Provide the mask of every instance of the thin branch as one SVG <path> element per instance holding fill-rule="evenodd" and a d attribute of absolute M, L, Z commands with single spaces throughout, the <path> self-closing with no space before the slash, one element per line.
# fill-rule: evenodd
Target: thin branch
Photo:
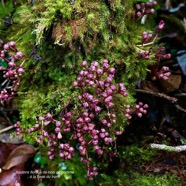
<path fill-rule="evenodd" d="M 154 143 L 150 144 L 151 148 L 160 149 L 161 150 L 165 150 L 173 152 L 179 152 L 186 151 L 186 145 L 177 146 L 173 147 L 175 146 L 169 146 L 162 144 L 157 144 Z"/>
<path fill-rule="evenodd" d="M 186 96 L 186 93 L 177 93 L 173 95 L 179 97 L 184 96 L 182 97 Z"/>
<path fill-rule="evenodd" d="M 143 93 L 155 96 L 160 98 L 165 99 L 171 102 L 172 103 L 177 103 L 178 99 L 177 98 L 168 96 L 162 93 L 153 92 L 146 90 L 140 89 L 136 89 L 136 92 Z M 186 109 L 185 109 L 179 105 L 177 104 L 175 104 L 175 107 L 179 110 L 186 113 Z"/>
<path fill-rule="evenodd" d="M 151 95 L 165 99 L 173 103 L 175 103 L 179 100 L 177 98 L 168 96 L 162 93 L 153 92 L 141 89 L 136 89 L 136 92 L 143 93 Z"/>
<path fill-rule="evenodd" d="M 186 113 L 186 109 L 182 108 L 180 105 L 176 104 L 175 107 L 179 110 Z"/>
<path fill-rule="evenodd" d="M 10 130 L 14 128 L 14 126 L 10 126 L 5 128 L 1 130 L 0 129 L 0 134 Z"/>

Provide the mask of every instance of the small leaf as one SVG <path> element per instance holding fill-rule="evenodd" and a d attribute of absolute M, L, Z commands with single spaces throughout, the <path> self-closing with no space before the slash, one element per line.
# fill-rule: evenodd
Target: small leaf
<path fill-rule="evenodd" d="M 4 68 L 7 68 L 8 66 L 7 62 L 3 59 L 0 61 L 0 65 Z"/>
<path fill-rule="evenodd" d="M 35 148 L 33 146 L 29 145 L 25 145 L 27 144 L 19 146 L 11 152 L 8 158 L 6 163 L 2 168 L 2 169 L 7 170 L 8 170 L 13 167 L 21 164 L 27 162 L 27 160 L 34 156 L 35 152 Z"/>

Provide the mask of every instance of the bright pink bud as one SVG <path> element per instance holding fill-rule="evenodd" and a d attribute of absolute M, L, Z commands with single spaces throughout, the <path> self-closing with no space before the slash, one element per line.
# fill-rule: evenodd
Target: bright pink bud
<path fill-rule="evenodd" d="M 74 81 L 76 82 L 73 82 L 73 86 L 75 87 L 78 86 L 78 82 Z"/>
<path fill-rule="evenodd" d="M 103 153 L 104 152 L 100 149 L 98 149 L 97 152 L 98 155 L 102 155 Z"/>
<path fill-rule="evenodd" d="M 96 106 L 95 111 L 99 113 L 101 112 L 101 108 L 98 106 Z"/>
<path fill-rule="evenodd" d="M 9 67 L 14 67 L 15 65 L 15 63 L 11 61 L 11 62 L 8 63 Z"/>
<path fill-rule="evenodd" d="M 88 106 L 89 108 L 89 104 L 86 102 L 84 102 L 83 105 L 83 107 L 87 108 Z"/>
<path fill-rule="evenodd" d="M 142 14 L 139 10 L 136 14 L 139 18 Z"/>
<path fill-rule="evenodd" d="M 158 26 L 158 30 L 162 30 L 164 28 L 165 22 L 162 20 L 161 20 Z"/>
<path fill-rule="evenodd" d="M 20 67 L 18 70 L 19 75 L 23 74 L 24 72 L 23 68 Z"/>
<path fill-rule="evenodd" d="M 120 131 L 115 131 L 116 136 L 117 135 L 121 135 L 123 133 Z"/>
<path fill-rule="evenodd" d="M 142 9 L 141 8 L 140 4 L 136 4 L 136 9 L 138 10 Z"/>
<path fill-rule="evenodd" d="M 9 50 L 9 46 L 10 48 L 9 44 L 5 44 L 4 46 L 4 50 Z"/>
<path fill-rule="evenodd" d="M 10 41 L 9 44 L 12 48 L 13 47 L 17 44 L 13 41 Z"/>
<path fill-rule="evenodd" d="M 82 67 L 86 67 L 87 66 L 87 62 L 85 61 L 84 60 L 81 64 Z"/>
<path fill-rule="evenodd" d="M 16 57 L 18 58 L 22 58 L 23 57 L 23 53 L 19 51 L 16 53 Z"/>
<path fill-rule="evenodd" d="M 115 73 L 115 68 L 110 68 L 109 71 L 112 75 L 113 74 Z"/>
<path fill-rule="evenodd" d="M 97 69 L 96 73 L 99 75 L 102 75 L 103 74 L 103 70 L 101 69 Z"/>
<path fill-rule="evenodd" d="M 58 139 L 62 139 L 62 134 L 59 132 L 57 137 Z"/>
<path fill-rule="evenodd" d="M 139 117 L 142 117 L 142 113 L 137 113 L 138 118 Z"/>

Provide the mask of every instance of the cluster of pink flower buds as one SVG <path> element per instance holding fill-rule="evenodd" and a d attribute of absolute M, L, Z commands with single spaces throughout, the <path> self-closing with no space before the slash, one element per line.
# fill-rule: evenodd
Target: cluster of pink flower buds
<path fill-rule="evenodd" d="M 20 78 L 23 74 L 24 73 L 24 69 L 22 68 L 22 64 L 19 65 L 17 62 L 21 60 L 23 58 L 23 54 L 22 52 L 17 50 L 15 42 L 12 41 L 4 45 L 4 50 L 1 50 L 0 53 L 0 60 L 4 60 L 7 64 L 7 67 L 4 67 L 0 66 L 0 71 L 3 71 L 4 75 L 3 76 L 5 80 L 2 84 L 3 84 L 4 89 L 0 92 L 0 99 L 1 101 L 5 101 L 11 98 L 16 94 L 17 90 L 20 86 Z"/>
<path fill-rule="evenodd" d="M 156 66 L 159 66 L 159 62 L 163 59 L 169 59 L 171 58 L 171 54 L 169 53 L 166 54 L 165 51 L 165 47 L 163 47 L 161 46 L 156 49 L 156 53 L 155 50 L 151 51 L 151 49 L 149 50 L 142 50 L 139 52 L 139 56 L 142 57 L 147 60 L 150 59 L 151 56 L 154 57 L 156 62 L 157 62 Z M 161 20 L 157 27 L 155 34 L 148 34 L 145 30 L 142 34 L 142 45 L 140 45 L 145 47 L 154 43 L 161 30 L 164 28 L 165 22 L 162 20 Z M 158 68 L 154 68 L 152 65 L 151 75 L 154 77 L 162 78 L 166 80 L 168 79 L 168 78 L 171 74 L 168 68 L 169 67 L 164 67 L 159 71 L 158 72 Z"/>
<path fill-rule="evenodd" d="M 163 29 L 165 25 L 165 23 L 162 19 L 158 25 L 157 30 L 158 33 L 163 30 Z"/>
<path fill-rule="evenodd" d="M 145 30 L 142 34 L 142 44 L 146 43 L 148 41 L 153 38 L 153 34 L 149 33 L 148 34 Z"/>
<path fill-rule="evenodd" d="M 64 143 L 66 144 L 61 143 L 59 147 L 60 148 L 59 153 L 59 157 L 63 159 L 70 159 L 75 155 L 74 150 L 74 148 L 69 145 L 71 144 L 67 143 Z"/>
<path fill-rule="evenodd" d="M 159 47 L 157 53 L 156 51 L 155 58 L 158 63 L 161 59 L 170 59 L 171 58 L 171 54 L 169 53 L 165 54 L 165 47 L 161 47 L 163 46 Z"/>
<path fill-rule="evenodd" d="M 62 134 L 69 132 L 70 132 L 71 122 L 70 117 L 71 119 L 71 112 L 67 112 L 67 114 L 66 112 L 63 118 L 62 116 L 62 121 L 55 120 L 50 113 L 46 114 L 46 116 L 44 117 L 39 117 L 39 119 L 35 125 L 29 129 L 28 130 L 26 133 L 31 133 L 36 132 L 38 135 L 37 143 L 39 144 L 43 143 L 47 143 L 46 146 L 48 147 L 48 151 L 47 154 L 49 157 L 49 159 L 54 159 L 58 151 L 58 153 L 59 157 L 63 159 L 70 159 L 75 155 L 73 146 L 72 148 L 69 143 L 62 143 L 63 138 Z M 22 133 L 24 133 L 20 127 L 20 122 L 18 122 L 13 126 L 16 128 L 16 132 L 19 136 Z M 54 127 L 54 130 L 49 132 L 47 127 L 48 125 Z"/>
<path fill-rule="evenodd" d="M 80 87 L 83 92 L 83 94 L 78 97 L 81 103 L 82 107 L 82 115 L 76 119 L 76 124 L 77 132 L 73 138 L 78 140 L 80 145 L 78 149 L 82 157 L 82 161 L 87 164 L 87 168 L 90 162 L 84 157 L 87 156 L 87 149 L 91 147 L 96 152 L 98 156 L 102 156 L 106 151 L 107 155 L 109 151 L 107 146 L 109 146 L 114 140 L 114 135 L 121 135 L 122 131 L 114 129 L 113 125 L 116 121 L 115 109 L 114 101 L 113 103 L 114 96 L 120 95 L 127 98 L 128 94 L 126 88 L 123 83 L 115 84 L 114 82 L 115 68 L 109 66 L 108 60 L 104 59 L 101 67 L 97 61 L 91 63 L 90 67 L 88 67 L 87 62 L 83 61 L 81 65 L 85 69 L 80 71 L 76 81 L 72 85 L 76 87 Z M 91 169 L 88 168 L 87 176 L 90 180 L 94 174 L 90 171 Z M 100 114 L 102 115 L 102 118 L 98 119 Z M 99 126 L 97 123 L 99 119 Z"/>
<path fill-rule="evenodd" d="M 14 126 L 16 130 L 16 134 L 19 136 L 22 132 L 23 134 L 23 131 L 21 127 L 20 126 L 20 121 L 19 121 L 15 123 Z"/>
<path fill-rule="evenodd" d="M 147 50 L 146 51 L 142 51 L 142 49 L 139 53 L 139 57 L 140 56 L 146 59 L 147 61 L 150 57 L 151 52 Z"/>
<path fill-rule="evenodd" d="M 90 180 L 93 180 L 94 177 L 98 175 L 97 167 L 93 166 L 94 167 L 90 166 L 88 168 L 86 177 Z"/>
<path fill-rule="evenodd" d="M 162 79 L 167 80 L 171 74 L 169 67 L 163 66 L 160 71 L 159 70 L 156 74 L 158 78 L 164 78 Z"/>
<path fill-rule="evenodd" d="M 143 102 L 138 102 L 140 103 L 136 104 L 135 109 L 132 109 L 131 111 L 130 105 L 126 105 L 126 112 L 125 117 L 128 117 L 126 118 L 131 119 L 132 118 L 132 114 L 136 114 L 138 117 L 142 117 L 144 113 L 145 115 L 147 112 L 148 105 L 146 104 L 141 103 Z"/>
<path fill-rule="evenodd" d="M 157 4 L 157 1 L 151 1 L 153 2 L 148 2 L 144 3 L 136 4 L 136 8 L 137 12 L 136 13 L 137 17 L 140 17 L 144 15 L 150 14 L 154 14 L 155 11 L 154 8 Z"/>
<path fill-rule="evenodd" d="M 78 116 L 76 111 L 72 116 L 72 113 L 66 111 L 60 122 L 57 120 L 49 113 L 44 117 L 39 117 L 35 125 L 26 132 L 29 133 L 35 132 L 38 135 L 37 144 L 45 144 L 48 149 L 48 156 L 50 160 L 57 156 L 65 160 L 71 159 L 75 154 L 75 149 L 70 145 L 70 141 L 74 140 L 81 156 L 80 160 L 87 165 L 87 173 L 86 177 L 91 180 L 98 174 L 97 167 L 91 165 L 91 161 L 92 159 L 89 152 L 95 152 L 96 155 L 100 157 L 104 155 L 110 159 L 116 155 L 113 144 L 117 136 L 122 134 L 122 129 L 117 127 L 116 122 L 116 114 L 117 112 L 114 100 L 119 100 L 128 96 L 127 90 L 123 83 L 116 84 L 114 80 L 115 72 L 115 68 L 109 66 L 108 60 L 104 59 L 101 65 L 97 61 L 92 62 L 90 66 L 88 66 L 86 61 L 83 61 L 81 65 L 84 69 L 80 71 L 76 81 L 72 83 L 74 87 L 79 88 L 81 93 L 78 97 L 79 103 L 78 107 L 79 111 Z M 148 108 L 140 102 L 133 111 L 127 111 L 128 115 L 135 113 L 140 117 L 142 113 L 145 114 L 146 112 L 145 108 Z M 24 133 L 20 128 L 19 123 L 15 124 L 17 134 Z M 126 116 L 129 120 L 132 117 Z"/>

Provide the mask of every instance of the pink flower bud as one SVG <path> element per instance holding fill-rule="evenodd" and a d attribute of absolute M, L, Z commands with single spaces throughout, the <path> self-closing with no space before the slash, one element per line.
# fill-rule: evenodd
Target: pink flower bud
<path fill-rule="evenodd" d="M 112 78 L 111 77 L 107 77 L 105 81 L 107 83 L 108 83 L 112 82 Z"/>
<path fill-rule="evenodd" d="M 16 57 L 18 58 L 22 58 L 23 57 L 23 53 L 19 51 L 16 53 Z"/>
<path fill-rule="evenodd" d="M 87 78 L 92 79 L 94 78 L 93 74 L 89 73 L 87 76 Z"/>
<path fill-rule="evenodd" d="M 162 20 L 161 20 L 158 26 L 158 30 L 162 30 L 164 28 L 165 22 Z"/>
<path fill-rule="evenodd" d="M 109 62 L 104 62 L 106 63 L 102 63 L 104 64 L 102 65 L 104 70 L 107 70 L 109 66 L 108 63 Z"/>
<path fill-rule="evenodd" d="M 169 54 L 167 54 L 164 56 L 166 59 L 170 59 L 171 58 L 171 54 L 167 53 Z"/>
<path fill-rule="evenodd" d="M 4 46 L 4 50 L 9 50 L 9 46 L 10 48 L 9 44 L 5 44 Z"/>
<path fill-rule="evenodd" d="M 92 71 L 90 72 L 95 72 L 96 71 L 96 67 L 91 65 L 90 70 Z"/>
<path fill-rule="evenodd" d="M 95 126 L 94 124 L 88 124 L 89 130 L 93 130 Z"/>
<path fill-rule="evenodd" d="M 155 13 L 155 11 L 152 7 L 152 9 L 150 9 L 150 13 L 153 14 Z"/>
<path fill-rule="evenodd" d="M 162 69 L 162 71 L 169 71 L 170 70 L 169 67 L 165 66 L 163 66 Z"/>
<path fill-rule="evenodd" d="M 106 105 L 110 108 L 111 108 L 115 105 L 111 102 L 110 102 Z"/>
<path fill-rule="evenodd" d="M 142 113 L 137 113 L 138 118 L 139 117 L 142 117 Z"/>
<path fill-rule="evenodd" d="M 98 149 L 97 152 L 98 155 L 102 155 L 103 153 L 104 152 L 100 149 Z"/>
<path fill-rule="evenodd" d="M 96 145 L 95 147 L 94 145 L 94 149 L 96 152 L 99 148 L 100 147 Z"/>
<path fill-rule="evenodd" d="M 140 4 L 136 4 L 136 9 L 138 10 L 142 9 L 141 8 Z"/>
<path fill-rule="evenodd" d="M 113 74 L 115 73 L 115 68 L 110 68 L 109 71 L 112 75 Z"/>
<path fill-rule="evenodd" d="M 139 10 L 136 14 L 139 18 L 142 14 Z"/>
<path fill-rule="evenodd" d="M 106 103 L 110 102 L 113 98 L 112 96 L 108 96 L 104 101 Z"/>
<path fill-rule="evenodd" d="M 68 118 L 70 118 L 72 115 L 72 113 L 70 112 L 68 112 L 64 115 Z"/>
<path fill-rule="evenodd" d="M 89 85 L 91 86 L 94 86 L 94 81 L 89 81 Z"/>
<path fill-rule="evenodd" d="M 84 71 L 82 69 L 79 73 L 79 76 L 83 77 L 84 75 Z"/>
<path fill-rule="evenodd" d="M 157 5 L 157 1 L 152 1 L 152 6 L 156 6 Z"/>
<path fill-rule="evenodd" d="M 16 64 L 12 61 L 8 63 L 9 67 L 14 67 L 15 65 Z"/>
<path fill-rule="evenodd" d="M 100 113 L 101 112 L 101 108 L 98 106 L 96 106 L 95 109 L 96 112 Z"/>
<path fill-rule="evenodd" d="M 141 102 L 138 103 L 139 106 L 143 106 L 143 103 Z"/>
<path fill-rule="evenodd" d="M 92 144 L 95 145 L 99 144 L 98 143 L 98 140 L 92 140 Z"/>
<path fill-rule="evenodd" d="M 87 62 L 85 61 L 84 60 L 81 64 L 82 67 L 86 67 L 87 66 Z"/>
<path fill-rule="evenodd" d="M 74 81 L 76 82 L 73 82 L 73 86 L 75 87 L 78 86 L 78 82 Z"/>
<path fill-rule="evenodd" d="M 99 75 L 102 75 L 103 74 L 103 70 L 101 69 L 97 69 L 96 73 Z"/>
<path fill-rule="evenodd" d="M 88 112 L 84 112 L 82 115 L 84 116 L 82 117 L 88 117 L 89 113 L 88 115 Z"/>
<path fill-rule="evenodd" d="M 120 131 L 115 131 L 116 136 L 117 135 L 121 135 L 123 133 Z"/>
<path fill-rule="evenodd" d="M 65 157 L 64 153 L 60 153 L 59 156 L 60 158 L 64 158 Z"/>
<path fill-rule="evenodd" d="M 107 124 L 107 120 L 102 120 L 101 123 L 102 121 L 103 125 L 106 125 Z"/>
<path fill-rule="evenodd" d="M 77 78 L 78 83 L 79 82 L 81 82 L 83 78 L 80 76 Z"/>
<path fill-rule="evenodd" d="M 87 117 L 83 120 L 87 123 L 88 123 L 92 120 L 88 117 Z"/>
<path fill-rule="evenodd" d="M 52 115 L 49 113 L 46 114 L 46 119 L 50 119 L 51 120 L 52 119 Z"/>
<path fill-rule="evenodd" d="M 93 119 L 95 116 L 92 112 L 91 114 L 90 112 L 89 117 Z"/>
<path fill-rule="evenodd" d="M 16 43 L 14 41 L 10 41 L 9 44 L 11 47 L 15 47 Z"/>
<path fill-rule="evenodd" d="M 79 118 L 75 121 L 78 123 L 83 123 L 83 118 Z"/>
<path fill-rule="evenodd" d="M 19 75 L 22 75 L 24 72 L 23 68 L 20 67 L 18 70 Z"/>
<path fill-rule="evenodd" d="M 105 134 L 103 133 L 101 133 L 99 134 L 100 138 L 104 138 L 105 136 Z"/>
<path fill-rule="evenodd" d="M 90 64 L 93 66 L 98 67 L 98 65 L 99 65 L 97 61 L 95 61 Z"/>
<path fill-rule="evenodd" d="M 113 91 L 116 90 L 116 87 L 113 83 L 110 87 Z"/>
<path fill-rule="evenodd" d="M 83 107 L 87 108 L 88 106 L 89 108 L 89 104 L 86 102 L 84 102 L 83 105 Z"/>
<path fill-rule="evenodd" d="M 58 126 L 56 129 L 55 127 L 55 132 L 58 133 L 60 132 L 60 128 Z"/>

